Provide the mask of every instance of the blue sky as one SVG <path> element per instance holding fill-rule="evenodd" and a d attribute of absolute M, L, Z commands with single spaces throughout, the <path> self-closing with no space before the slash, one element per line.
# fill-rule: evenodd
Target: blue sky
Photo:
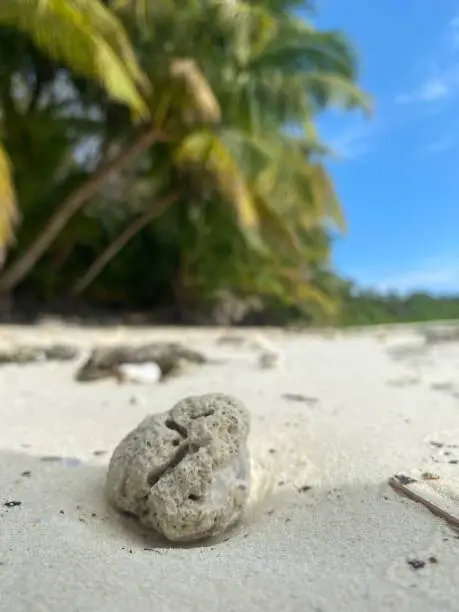
<path fill-rule="evenodd" d="M 426 289 L 436 293 L 459 292 L 459 0 L 317 0 L 317 22 L 320 27 L 344 29 L 361 54 L 361 85 L 374 96 L 376 107 L 374 117 L 369 121 L 355 115 L 332 114 L 323 117 L 319 124 L 323 138 L 340 153 L 340 160 L 332 163 L 330 167 L 347 216 L 349 229 L 346 237 L 337 243 L 334 257 L 337 270 L 362 284 L 384 290 L 392 289 L 404 292 L 414 289 Z"/>

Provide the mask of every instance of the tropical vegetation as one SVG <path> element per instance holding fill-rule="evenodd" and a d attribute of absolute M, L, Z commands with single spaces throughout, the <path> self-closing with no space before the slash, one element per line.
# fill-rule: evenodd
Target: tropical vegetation
<path fill-rule="evenodd" d="M 330 108 L 370 111 L 369 97 L 358 86 L 356 50 L 341 32 L 317 30 L 312 19 L 297 16 L 305 4 L 292 0 L 190 0 L 184 5 L 174 0 L 4 0 L 0 7 L 0 241 L 3 269 L 0 275 L 0 295 L 43 302 L 81 302 L 107 307 L 166 311 L 178 319 L 207 315 L 220 303 L 250 304 L 249 310 L 299 311 L 306 319 L 321 320 L 339 317 L 340 293 L 331 270 L 330 256 L 335 235 L 346 230 L 344 215 L 327 168 L 329 150 L 316 131 L 317 115 Z"/>

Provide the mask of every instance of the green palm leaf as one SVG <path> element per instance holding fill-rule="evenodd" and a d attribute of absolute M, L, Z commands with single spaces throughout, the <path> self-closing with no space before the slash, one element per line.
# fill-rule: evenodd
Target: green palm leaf
<path fill-rule="evenodd" d="M 325 223 L 331 223 L 339 230 L 345 230 L 344 217 L 330 179 L 323 166 L 318 163 L 312 164 L 306 160 L 303 142 L 275 135 L 254 136 L 234 129 L 206 130 L 195 130 L 183 140 L 176 152 L 176 162 L 180 165 L 205 168 L 213 177 L 220 192 L 233 207 L 241 230 L 249 241 L 260 249 L 264 243 L 278 246 L 280 240 L 286 249 L 299 257 L 301 249 L 295 232 L 301 229 L 307 231 L 321 226 Z"/>
<path fill-rule="evenodd" d="M 195 61 L 189 58 L 175 58 L 170 65 L 170 73 L 175 85 L 181 85 L 184 87 L 179 92 L 185 112 L 192 107 L 195 110 L 193 120 L 208 123 L 217 123 L 221 117 L 220 105 L 205 76 L 200 69 Z"/>
<path fill-rule="evenodd" d="M 301 277 L 298 268 L 286 268 L 280 272 L 281 279 L 288 283 L 291 288 L 292 301 L 297 304 L 304 305 L 313 303 L 322 310 L 321 311 L 329 316 L 336 314 L 338 310 L 338 305 L 333 297 L 329 295 L 314 283 L 308 281 Z"/>
<path fill-rule="evenodd" d="M 4 149 L 0 145 L 0 252 L 13 241 L 13 230 L 18 220 L 11 169 L 8 157 Z"/>
<path fill-rule="evenodd" d="M 179 164 L 188 165 L 198 165 L 204 167 L 214 176 L 221 192 L 232 202 L 242 230 L 248 235 L 252 236 L 258 231 L 259 223 L 257 208 L 249 188 L 241 171 L 240 160 L 235 157 L 224 141 L 216 132 L 209 130 L 202 130 L 193 132 L 183 140 L 176 153 L 176 159 Z"/>
<path fill-rule="evenodd" d="M 99 0 L 3 0 L 0 4 L 0 25 L 9 26 L 26 33 L 42 51 L 54 59 L 62 61 L 79 74 L 100 81 L 111 97 L 128 105 L 138 118 L 148 114 L 147 107 L 139 92 L 139 87 L 146 87 L 146 81 L 137 63 L 127 35 L 122 25 L 111 11 Z"/>

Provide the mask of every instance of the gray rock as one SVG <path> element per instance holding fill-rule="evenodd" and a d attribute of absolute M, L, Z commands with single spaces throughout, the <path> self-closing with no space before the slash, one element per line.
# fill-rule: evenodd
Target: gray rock
<path fill-rule="evenodd" d="M 421 330 L 421 334 L 424 336 L 424 340 L 426 345 L 434 345 L 446 343 L 451 343 L 459 341 L 459 328 L 453 325 L 445 327 L 436 327 L 426 328 Z"/>
<path fill-rule="evenodd" d="M 123 345 L 110 347 L 95 348 L 87 360 L 78 370 L 75 377 L 79 382 L 88 382 L 110 377 L 117 377 L 119 366 L 125 364 L 141 364 L 154 362 L 159 366 L 163 379 L 181 374 L 191 364 L 201 365 L 208 361 L 201 353 L 187 348 L 177 343 L 159 343 L 136 346 Z"/>
<path fill-rule="evenodd" d="M 56 344 L 49 347 L 45 347 L 44 350 L 45 356 L 47 361 L 70 361 L 76 359 L 79 355 L 80 351 L 78 347 L 67 345 Z"/>
<path fill-rule="evenodd" d="M 15 347 L 0 351 L 0 364 L 25 364 L 34 363 L 47 360 L 42 348 L 36 347 Z"/>
<path fill-rule="evenodd" d="M 79 353 L 79 348 L 68 345 L 51 345 L 49 346 L 18 346 L 0 350 L 0 364 L 26 364 L 50 361 L 67 361 L 75 359 Z"/>
<path fill-rule="evenodd" d="M 136 516 L 142 524 L 151 528 L 173 542 L 189 542 L 220 534 L 237 521 L 244 511 L 248 498 L 250 482 L 250 462 L 246 443 L 250 425 L 249 413 L 238 399 L 222 394 L 208 394 L 200 396 L 191 396 L 180 401 L 168 412 L 149 416 L 124 438 L 115 450 L 110 461 L 107 478 L 107 496 L 118 509 Z"/>

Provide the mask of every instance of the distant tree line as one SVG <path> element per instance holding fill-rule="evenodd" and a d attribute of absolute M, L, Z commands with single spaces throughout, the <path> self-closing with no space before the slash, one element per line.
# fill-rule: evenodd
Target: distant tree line
<path fill-rule="evenodd" d="M 343 282 L 340 291 L 340 306 L 339 322 L 343 325 L 364 325 L 426 321 L 459 319 L 459 295 L 433 295 L 429 293 L 417 292 L 402 295 L 392 292 L 382 293 L 359 288 L 355 284 Z"/>

